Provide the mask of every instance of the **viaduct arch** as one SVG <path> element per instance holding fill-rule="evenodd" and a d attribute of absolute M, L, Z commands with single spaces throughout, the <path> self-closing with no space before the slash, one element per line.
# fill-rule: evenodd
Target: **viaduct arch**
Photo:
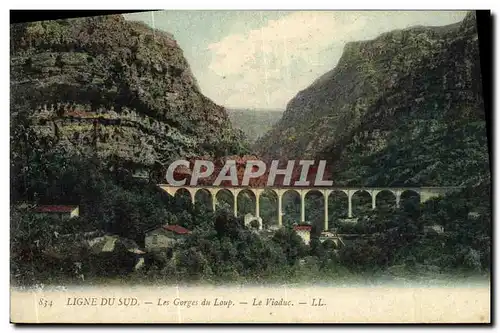
<path fill-rule="evenodd" d="M 328 201 L 330 194 L 336 191 L 344 192 L 347 196 L 348 202 L 348 217 L 352 219 L 353 215 L 352 199 L 354 194 L 360 191 L 365 191 L 370 195 L 372 203 L 372 209 L 376 209 L 377 199 L 377 195 L 383 191 L 388 191 L 394 194 L 396 201 L 396 207 L 399 207 L 402 194 L 408 192 L 414 192 L 420 196 L 420 202 L 422 203 L 432 198 L 441 196 L 447 193 L 459 190 L 463 187 L 402 187 L 386 188 L 374 187 L 370 188 L 362 187 L 331 187 L 326 188 L 318 187 L 305 187 L 261 188 L 239 187 L 189 186 L 172 186 L 168 184 L 158 184 L 158 186 L 172 196 L 178 191 L 182 189 L 189 192 L 192 204 L 196 203 L 195 202 L 196 193 L 201 190 L 208 191 L 211 196 L 212 208 L 215 212 L 217 201 L 217 193 L 220 191 L 230 191 L 233 197 L 233 210 L 234 216 L 238 216 L 238 194 L 242 191 L 251 191 L 255 196 L 255 215 L 260 218 L 260 197 L 264 191 L 273 191 L 277 196 L 278 200 L 278 225 L 282 226 L 282 200 L 285 193 L 289 191 L 295 191 L 300 197 L 300 202 L 301 222 L 305 222 L 305 198 L 307 194 L 312 191 L 321 193 L 324 200 L 324 230 L 328 230 L 329 219 L 328 212 Z"/>

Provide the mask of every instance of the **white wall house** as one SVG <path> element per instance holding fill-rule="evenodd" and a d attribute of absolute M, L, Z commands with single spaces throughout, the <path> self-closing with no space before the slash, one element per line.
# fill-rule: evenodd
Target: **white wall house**
<path fill-rule="evenodd" d="M 310 225 L 297 225 L 292 228 L 296 231 L 296 232 L 303 240 L 306 245 L 309 245 L 310 241 L 310 236 L 312 228 L 312 226 Z"/>
<path fill-rule="evenodd" d="M 168 248 L 172 248 L 176 242 L 184 240 L 184 237 L 190 233 L 190 230 L 178 225 L 165 225 L 146 232 L 145 235 L 145 247 L 146 251 L 150 251 L 155 249 Z"/>

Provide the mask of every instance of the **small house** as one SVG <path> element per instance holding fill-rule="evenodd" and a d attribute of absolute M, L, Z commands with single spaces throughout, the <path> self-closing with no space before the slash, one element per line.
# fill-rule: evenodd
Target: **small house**
<path fill-rule="evenodd" d="M 293 228 L 296 232 L 303 240 L 306 245 L 309 245 L 310 241 L 310 236 L 312 228 L 312 226 L 310 225 L 295 225 Z"/>
<path fill-rule="evenodd" d="M 177 225 L 165 225 L 145 232 L 145 247 L 147 251 L 154 250 L 152 249 L 171 248 L 176 243 L 183 240 L 191 231 L 181 226 Z"/>
<path fill-rule="evenodd" d="M 340 221 L 338 222 L 345 223 L 357 223 L 359 219 L 357 218 L 342 218 L 338 220 Z"/>
<path fill-rule="evenodd" d="M 39 205 L 34 208 L 34 211 L 38 214 L 50 216 L 54 216 L 62 220 L 66 220 L 75 217 L 79 217 L 79 206 L 67 205 Z"/>
<path fill-rule="evenodd" d="M 138 169 L 137 171 L 136 169 L 132 175 L 133 178 L 140 179 L 149 179 L 149 174 L 148 170 L 144 169 Z"/>
<path fill-rule="evenodd" d="M 338 248 L 340 245 L 344 245 L 342 238 L 335 232 L 325 231 L 321 233 L 319 237 L 319 241 L 322 243 L 326 241 L 326 240 L 330 240 L 334 242 L 334 243 Z"/>
<path fill-rule="evenodd" d="M 424 233 L 435 232 L 439 234 L 445 233 L 444 232 L 444 227 L 436 224 L 437 225 L 424 226 Z"/>
<path fill-rule="evenodd" d="M 479 218 L 480 217 L 480 213 L 478 212 L 469 212 L 468 214 L 468 218 L 471 219 L 475 220 Z"/>
<path fill-rule="evenodd" d="M 262 230 L 262 228 L 263 222 L 261 217 L 256 216 L 252 215 L 254 214 L 248 213 L 244 216 L 244 225 L 248 228 L 260 230 Z"/>

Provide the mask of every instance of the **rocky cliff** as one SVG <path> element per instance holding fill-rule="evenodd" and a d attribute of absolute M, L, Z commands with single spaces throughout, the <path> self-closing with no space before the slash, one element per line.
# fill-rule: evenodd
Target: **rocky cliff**
<path fill-rule="evenodd" d="M 210 154 L 216 147 L 220 148 L 239 140 L 240 133 L 233 130 L 224 108 L 215 104 L 201 93 L 180 48 L 170 34 L 152 29 L 138 22 L 130 22 L 118 15 L 17 24 L 11 26 L 11 117 L 16 119 L 24 115 L 36 135 L 27 140 L 53 144 L 57 147 L 71 152 L 85 154 L 97 154 L 100 159 L 114 158 L 139 165 L 146 166 L 183 156 Z"/>
<path fill-rule="evenodd" d="M 462 22 L 442 27 L 415 27 L 386 33 L 373 40 L 348 43 L 336 67 L 316 80 L 312 85 L 297 94 L 288 104 L 282 120 L 256 144 L 260 154 L 271 157 L 300 158 L 326 158 L 333 166 L 334 178 L 338 184 L 375 185 L 385 186 L 394 185 L 458 185 L 481 181 L 488 172 L 488 159 L 475 14 L 470 12 Z"/>

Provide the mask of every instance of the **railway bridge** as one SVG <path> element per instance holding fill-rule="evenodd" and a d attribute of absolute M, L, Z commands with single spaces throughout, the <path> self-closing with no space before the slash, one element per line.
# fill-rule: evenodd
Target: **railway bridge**
<path fill-rule="evenodd" d="M 250 187 L 232 187 L 210 186 L 174 186 L 167 184 L 158 184 L 158 186 L 172 196 L 178 191 L 182 189 L 186 190 L 190 193 L 191 202 L 195 204 L 195 196 L 198 191 L 204 190 L 210 193 L 211 197 L 213 212 L 216 208 L 216 196 L 219 191 L 226 190 L 232 193 L 234 199 L 233 202 L 234 216 L 237 216 L 238 198 L 238 194 L 242 191 L 251 191 L 255 196 L 255 215 L 260 218 L 260 210 L 259 199 L 264 191 L 270 191 L 276 193 L 278 200 L 278 225 L 282 226 L 282 200 L 285 193 L 289 191 L 295 192 L 300 196 L 301 216 L 301 222 L 305 222 L 305 201 L 306 195 L 310 192 L 317 192 L 321 193 L 324 199 L 324 230 L 328 230 L 328 199 L 333 192 L 339 191 L 347 194 L 348 204 L 348 217 L 353 218 L 352 199 L 354 194 L 361 191 L 367 192 L 370 195 L 372 203 L 372 209 L 376 209 L 376 199 L 378 194 L 384 191 L 388 191 L 394 194 L 396 201 L 396 207 L 399 207 L 402 195 L 406 192 L 411 192 L 418 195 L 421 203 L 426 201 L 432 198 L 442 196 L 447 193 L 459 190 L 463 187 L 264 187 L 260 188 Z"/>

